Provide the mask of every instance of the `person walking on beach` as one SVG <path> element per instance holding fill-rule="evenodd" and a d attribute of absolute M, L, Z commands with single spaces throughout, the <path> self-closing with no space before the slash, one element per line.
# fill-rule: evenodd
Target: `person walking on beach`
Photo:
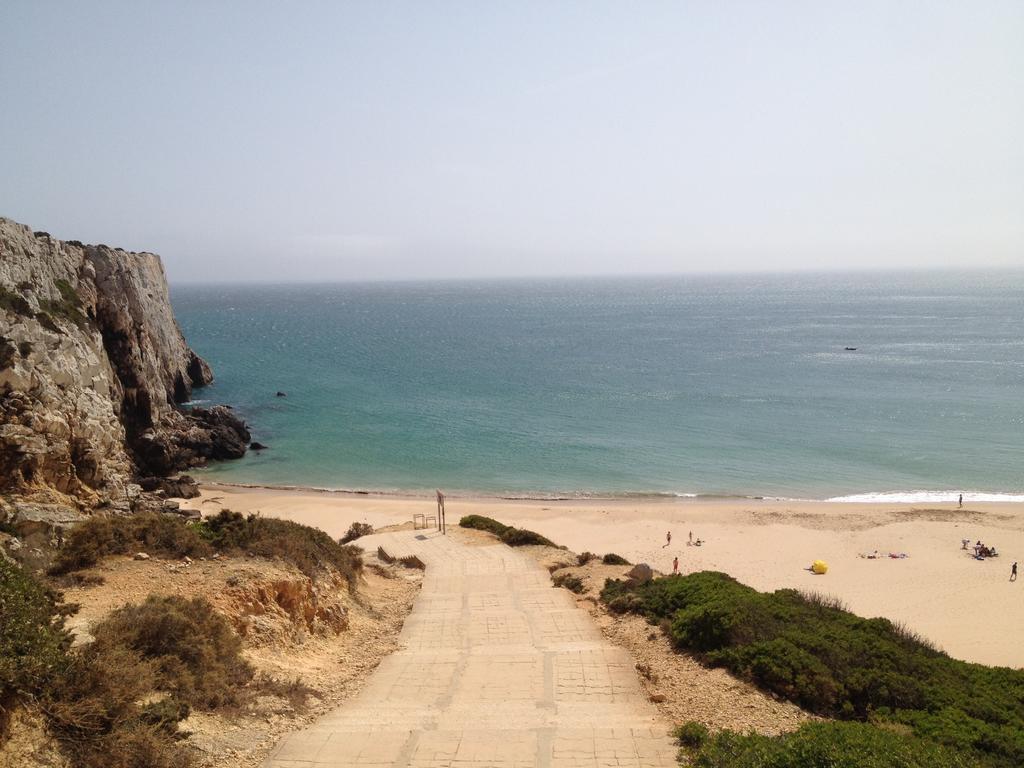
<path fill-rule="evenodd" d="M 962 508 L 963 500 L 963 495 L 962 492 L 959 496 L 958 503 L 958 508 Z"/>
<path fill-rule="evenodd" d="M 664 547 L 662 548 L 667 548 L 671 543 L 671 531 L 667 531 L 666 536 L 666 544 L 662 546 Z"/>
<path fill-rule="evenodd" d="M 1017 577 L 1017 562 L 1014 562 L 1011 567 L 1011 571 L 1010 580 L 1012 582 L 1016 581 Z"/>
<path fill-rule="evenodd" d="M 673 575 L 679 575 L 679 560 L 677 555 L 673 561 Z M 1014 572 L 1015 574 L 1015 569 Z"/>
<path fill-rule="evenodd" d="M 691 532 L 690 530 L 689 535 L 688 545 L 692 546 L 693 542 L 693 538 L 692 531 Z"/>

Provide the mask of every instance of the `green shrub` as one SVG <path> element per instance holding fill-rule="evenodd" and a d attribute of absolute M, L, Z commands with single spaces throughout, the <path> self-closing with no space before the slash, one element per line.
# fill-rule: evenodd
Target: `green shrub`
<path fill-rule="evenodd" d="M 343 537 L 340 539 L 339 543 L 344 545 L 362 537 L 372 535 L 374 531 L 373 526 L 367 523 L 357 522 L 353 522 Z"/>
<path fill-rule="evenodd" d="M 694 721 L 688 721 L 675 730 L 674 735 L 681 746 L 692 748 L 699 748 L 709 739 L 709 730 L 704 724 Z"/>
<path fill-rule="evenodd" d="M 77 744 L 71 751 L 74 761 L 75 768 L 190 768 L 197 764 L 192 750 L 170 737 L 158 726 L 150 726 L 140 722 L 132 727 L 119 729 L 91 741 Z"/>
<path fill-rule="evenodd" d="M 579 566 L 583 566 L 593 560 L 599 557 L 593 553 L 589 552 L 583 552 L 577 556 L 577 562 Z"/>
<path fill-rule="evenodd" d="M 70 657 L 43 697 L 43 706 L 54 728 L 64 740 L 72 743 L 92 739 L 132 725 L 140 720 L 142 710 L 136 703 L 154 691 L 155 679 L 152 665 L 143 660 L 138 652 L 119 646 L 100 646 L 89 644 Z"/>
<path fill-rule="evenodd" d="M 91 644 L 70 657 L 67 666 L 41 698 L 41 704 L 64 751 L 78 768 L 143 768 L 149 766 L 160 768 L 186 768 L 194 763 L 190 751 L 179 744 L 178 722 L 189 715 L 188 706 L 171 698 L 142 704 L 141 700 L 151 696 L 156 682 L 153 664 L 143 659 L 141 655 L 120 645 L 102 646 Z"/>
<path fill-rule="evenodd" d="M 128 516 L 110 517 L 93 517 L 74 526 L 49 571 L 51 575 L 62 575 L 94 565 L 104 556 L 115 554 L 128 554 L 141 550 L 151 554 L 178 558 L 186 556 L 203 556 L 212 552 L 210 545 L 200 536 L 197 528 L 176 517 L 151 513 Z"/>
<path fill-rule="evenodd" d="M 362 565 L 358 551 L 354 547 L 339 544 L 322 531 L 290 521 L 241 515 L 225 509 L 215 516 L 198 523 L 189 523 L 176 516 L 157 514 L 109 517 L 94 517 L 77 525 L 70 533 L 49 571 L 51 575 L 62 575 L 94 565 L 105 555 L 128 554 L 141 550 L 149 554 L 176 558 L 205 556 L 215 552 L 241 552 L 269 558 L 278 558 L 293 565 L 311 578 L 329 569 L 336 571 L 354 587 Z"/>
<path fill-rule="evenodd" d="M 504 532 L 509 531 L 511 527 L 489 517 L 478 515 L 469 515 L 461 518 L 459 523 L 460 527 L 486 531 L 500 537 Z"/>
<path fill-rule="evenodd" d="M 156 703 L 142 706 L 139 702 L 153 691 L 155 680 L 153 665 L 136 652 L 121 645 L 89 645 L 74 651 L 70 649 L 70 636 L 63 628 L 64 607 L 58 603 L 58 597 L 16 566 L 0 558 L 0 741 L 3 735 L 6 716 L 19 701 L 32 700 L 41 708 L 63 751 L 77 768 L 185 768 L 192 763 L 189 752 L 177 743 L 177 722 L 188 714 L 187 706 Z"/>
<path fill-rule="evenodd" d="M 241 656 L 241 641 L 224 618 L 217 613 L 205 598 L 186 599 L 179 596 L 150 596 L 142 604 L 125 606 L 113 612 L 94 628 L 95 647 L 100 650 L 122 648 L 139 655 L 143 660 L 152 665 L 156 688 L 172 693 L 178 700 L 198 708 L 209 709 L 237 702 L 239 687 L 252 679 L 253 669 Z"/>
<path fill-rule="evenodd" d="M 33 313 L 31 306 L 27 300 L 21 295 L 0 285 L 0 308 L 12 312 L 17 315 L 25 317 L 31 317 Z"/>
<path fill-rule="evenodd" d="M 631 563 L 625 558 L 615 553 L 607 553 L 602 558 L 602 563 L 606 565 L 630 565 Z"/>
<path fill-rule="evenodd" d="M 1024 765 L 1024 671 L 990 667 L 954 660 L 884 619 L 864 619 L 835 606 L 835 602 L 786 590 L 762 594 L 722 573 L 703 572 L 681 577 L 662 578 L 637 586 L 609 579 L 601 593 L 611 610 L 636 612 L 655 622 L 665 622 L 675 647 L 694 652 L 708 664 L 722 667 L 818 714 L 850 720 L 876 720 L 909 726 L 915 734 L 961 750 L 975 750 L 999 765 Z"/>
<path fill-rule="evenodd" d="M 460 518 L 460 527 L 486 531 L 495 535 L 503 542 L 509 546 L 517 546 L 538 545 L 555 547 L 556 545 L 545 537 L 535 532 L 524 529 L 518 529 L 501 523 L 489 517 L 477 515 L 471 515 Z"/>
<path fill-rule="evenodd" d="M 48 299 L 40 299 L 39 304 L 41 310 L 40 314 L 45 315 L 49 318 L 61 318 L 69 321 L 81 328 L 85 328 L 88 324 L 89 320 L 82 311 L 83 304 L 76 290 L 66 280 L 59 279 L 54 282 L 61 298 L 56 300 Z"/>
<path fill-rule="evenodd" d="M 56 279 L 55 285 L 61 296 L 62 301 L 68 304 L 79 308 L 83 304 L 75 288 L 63 279 Z"/>
<path fill-rule="evenodd" d="M 690 763 L 698 768 L 979 768 L 982 764 L 974 757 L 947 748 L 933 742 L 866 723 L 820 722 L 806 724 L 794 733 L 773 737 L 752 734 L 742 735 L 729 731 L 720 732 L 702 744 L 685 744 L 694 750 Z"/>
<path fill-rule="evenodd" d="M 511 547 L 534 545 L 555 547 L 554 543 L 545 537 L 533 531 L 525 529 L 512 528 L 500 536 L 501 540 L 506 544 Z"/>
<path fill-rule="evenodd" d="M 585 586 L 583 581 L 579 576 L 574 574 L 562 573 L 553 577 L 552 581 L 555 586 L 562 587 L 580 595 L 585 591 Z"/>
<path fill-rule="evenodd" d="M 4 733 L 7 713 L 12 703 L 21 696 L 33 696 L 46 687 L 53 676 L 64 665 L 70 645 L 70 636 L 64 629 L 56 596 L 20 568 L 0 557 L 0 735 Z"/>
<path fill-rule="evenodd" d="M 339 544 L 321 530 L 290 521 L 253 515 L 246 516 L 225 509 L 217 515 L 206 519 L 196 526 L 198 533 L 218 551 L 240 551 L 269 558 L 278 558 L 295 566 L 306 575 L 312 578 L 327 570 L 334 570 L 345 578 L 351 587 L 355 586 L 363 564 L 358 551 L 354 546 Z"/>

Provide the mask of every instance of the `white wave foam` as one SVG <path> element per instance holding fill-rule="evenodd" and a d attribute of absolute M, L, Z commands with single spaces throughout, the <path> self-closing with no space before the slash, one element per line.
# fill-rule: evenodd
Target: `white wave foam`
<path fill-rule="evenodd" d="M 871 492 L 829 498 L 825 500 L 830 502 L 877 503 L 957 503 L 959 497 L 962 492 L 964 502 L 1024 502 L 1024 494 L 989 492 L 961 491 L 957 490 L 937 491 L 913 490 L 909 491 Z"/>
<path fill-rule="evenodd" d="M 212 401 L 205 399 L 199 399 L 197 400 L 190 400 L 180 405 L 184 406 L 193 406 L 206 404 Z"/>

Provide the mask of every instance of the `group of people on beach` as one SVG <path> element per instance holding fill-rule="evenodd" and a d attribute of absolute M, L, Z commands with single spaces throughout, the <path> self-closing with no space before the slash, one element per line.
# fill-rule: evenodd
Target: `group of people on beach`
<path fill-rule="evenodd" d="M 971 548 L 974 553 L 972 557 L 978 560 L 982 560 L 993 557 L 997 557 L 999 554 L 994 546 L 990 547 L 977 540 Z M 1009 581 L 1013 582 L 1017 581 L 1018 565 L 1016 561 L 1012 563 Z M 970 539 L 962 539 L 962 549 L 967 550 L 970 543 Z"/>
<path fill-rule="evenodd" d="M 688 537 L 687 546 L 702 546 L 704 542 L 701 538 L 694 539 L 692 531 L 689 531 Z M 673 558 L 673 575 L 679 575 L 679 559 L 678 555 Z M 672 532 L 670 530 L 666 532 L 666 542 L 662 548 L 666 548 L 670 546 L 672 541 Z"/>
<path fill-rule="evenodd" d="M 995 546 L 991 547 L 984 545 L 979 539 L 972 547 L 975 559 L 982 560 L 986 558 L 999 556 Z M 968 547 L 969 539 L 962 539 L 962 549 L 966 550 Z"/>

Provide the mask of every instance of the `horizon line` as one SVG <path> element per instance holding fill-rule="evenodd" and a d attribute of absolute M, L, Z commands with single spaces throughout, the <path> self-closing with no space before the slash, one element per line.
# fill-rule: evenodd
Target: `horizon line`
<path fill-rule="evenodd" d="M 1024 265 L 959 265 L 950 267 L 928 266 L 876 267 L 804 268 L 747 270 L 656 272 L 626 272 L 526 274 L 420 277 L 309 278 L 293 279 L 284 278 L 192 279 L 169 279 L 169 283 L 176 285 L 242 285 L 285 286 L 385 284 L 521 282 L 584 280 L 638 279 L 721 278 L 809 276 L 949 274 L 990 274 L 1024 273 Z"/>

